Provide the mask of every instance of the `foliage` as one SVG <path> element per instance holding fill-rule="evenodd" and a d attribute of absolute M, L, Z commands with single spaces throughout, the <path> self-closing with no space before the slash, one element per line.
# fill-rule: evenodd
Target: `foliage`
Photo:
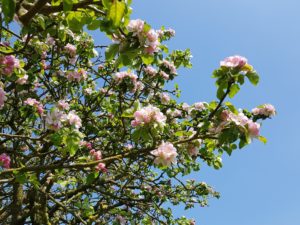
<path fill-rule="evenodd" d="M 0 222 L 9 224 L 195 224 L 191 219 L 174 217 L 170 205 L 182 205 L 188 210 L 196 205 L 205 206 L 210 197 L 219 197 L 219 193 L 203 181 L 186 180 L 185 176 L 200 169 L 200 162 L 219 170 L 222 166 L 222 156 L 224 152 L 230 155 L 239 148 L 247 146 L 255 137 L 265 143 L 266 139 L 259 135 L 260 121 L 269 118 L 275 114 L 274 106 L 262 105 L 250 112 L 246 110 L 239 111 L 229 102 L 224 102 L 227 96 L 234 98 L 247 78 L 255 86 L 260 79 L 245 58 L 239 56 L 227 57 L 213 73 L 216 83 L 218 101 L 206 102 L 197 102 L 192 105 L 177 102 L 180 92 L 177 84 L 173 90 L 166 89 L 165 85 L 178 77 L 178 67 L 192 68 L 190 49 L 169 52 L 165 42 L 174 36 L 175 32 L 171 29 L 155 30 L 143 20 L 130 20 L 130 0 L 38 0 L 19 0 L 13 1 L 1 0 L 0 81 Z M 105 33 L 112 42 L 109 46 L 97 46 L 87 30 L 97 30 Z"/>

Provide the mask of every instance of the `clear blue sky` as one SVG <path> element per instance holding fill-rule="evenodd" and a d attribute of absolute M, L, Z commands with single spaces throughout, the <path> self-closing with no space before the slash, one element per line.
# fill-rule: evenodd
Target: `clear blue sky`
<path fill-rule="evenodd" d="M 196 208 L 187 212 L 176 210 L 176 216 L 186 215 L 195 218 L 200 225 L 300 225 L 300 219 L 300 162 L 299 132 L 300 90 L 300 0 L 294 0 L 155 0 L 133 0 L 133 18 L 143 18 L 154 27 L 158 28 L 162 25 L 174 28 L 177 36 L 168 44 L 173 49 L 192 48 L 194 69 L 183 71 L 177 81 L 183 91 L 181 100 L 191 103 L 198 101 L 210 101 L 215 99 L 215 88 L 211 73 L 219 65 L 219 61 L 227 56 L 238 54 L 246 56 L 251 64 L 253 64 L 261 76 L 261 82 L 256 88 L 247 84 L 233 102 L 239 107 L 251 109 L 262 103 L 271 103 L 275 105 L 278 111 L 277 117 L 266 122 L 262 129 L 262 134 L 270 140 L 266 146 L 257 141 L 245 149 L 234 152 L 233 157 L 224 157 L 224 167 L 218 171 L 209 168 L 203 167 L 201 171 L 192 175 L 198 180 L 205 181 L 221 192 L 221 200 L 211 200 L 209 208 Z"/>

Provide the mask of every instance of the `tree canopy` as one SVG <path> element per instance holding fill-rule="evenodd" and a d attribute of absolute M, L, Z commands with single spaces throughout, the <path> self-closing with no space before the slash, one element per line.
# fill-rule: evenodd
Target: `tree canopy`
<path fill-rule="evenodd" d="M 269 104 L 262 104 L 251 110 L 239 110 L 225 98 L 234 98 L 245 81 L 257 85 L 260 77 L 245 57 L 236 55 L 225 58 L 212 74 L 217 86 L 216 101 L 208 102 L 200 101 L 190 105 L 179 101 L 180 89 L 174 81 L 179 74 L 177 70 L 181 67 L 192 68 L 190 49 L 169 51 L 166 42 L 176 34 L 172 28 L 154 28 L 144 20 L 129 18 L 132 11 L 129 0 L 1 0 L 0 61 L 0 224 L 183 224 L 192 225 L 195 221 L 184 217 L 178 218 L 171 212 L 174 205 L 183 205 L 186 210 L 197 205 L 206 206 L 210 197 L 219 197 L 219 193 L 206 183 L 184 178 L 200 168 L 201 163 L 216 169 L 222 168 L 222 157 L 224 153 L 229 155 L 257 139 L 265 143 L 266 139 L 259 132 L 262 121 L 275 115 L 275 108 Z M 104 33 L 111 42 L 108 46 L 95 44 L 90 30 Z"/>

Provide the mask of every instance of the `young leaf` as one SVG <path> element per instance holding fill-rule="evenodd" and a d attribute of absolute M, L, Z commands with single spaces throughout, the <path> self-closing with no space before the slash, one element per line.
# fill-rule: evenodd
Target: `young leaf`
<path fill-rule="evenodd" d="M 5 21 L 8 23 L 12 21 L 15 11 L 15 4 L 16 6 L 15 0 L 2 0 L 2 9 L 4 16 Z"/>
<path fill-rule="evenodd" d="M 233 84 L 230 89 L 229 96 L 231 98 L 232 98 L 239 92 L 240 88 L 238 84 Z"/>
<path fill-rule="evenodd" d="M 110 6 L 108 14 L 108 18 L 113 22 L 114 27 L 119 27 L 119 26 L 124 15 L 125 8 L 126 6 L 124 2 L 116 1 L 115 0 L 111 6 Z"/>

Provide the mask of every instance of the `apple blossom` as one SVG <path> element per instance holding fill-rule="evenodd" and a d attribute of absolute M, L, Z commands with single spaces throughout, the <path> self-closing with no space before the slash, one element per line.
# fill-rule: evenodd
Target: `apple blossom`
<path fill-rule="evenodd" d="M 66 114 L 58 109 L 59 108 L 55 108 L 49 112 L 48 113 L 46 117 L 46 123 L 49 129 L 54 130 L 59 130 L 62 126 L 62 122 L 66 120 Z"/>
<path fill-rule="evenodd" d="M 28 75 L 26 74 L 22 77 L 17 79 L 16 83 L 21 84 L 19 85 L 23 85 L 26 84 L 28 79 Z"/>
<path fill-rule="evenodd" d="M 76 55 L 76 50 L 77 52 L 76 46 L 72 45 L 73 44 L 68 43 L 64 48 L 66 52 L 70 55 L 71 58 L 74 58 Z"/>
<path fill-rule="evenodd" d="M 0 155 L 0 166 L 2 165 L 3 167 L 7 169 L 10 168 L 10 164 L 11 160 L 9 156 L 7 154 L 3 153 Z"/>
<path fill-rule="evenodd" d="M 142 20 L 138 19 L 136 20 L 130 20 L 129 24 L 127 26 L 128 31 L 134 33 L 134 35 L 136 35 L 142 32 L 144 28 L 144 23 L 146 23 Z"/>
<path fill-rule="evenodd" d="M 74 110 L 71 111 L 67 114 L 66 119 L 69 123 L 69 124 L 73 126 L 73 124 L 75 128 L 78 129 L 82 126 L 81 120 Z"/>
<path fill-rule="evenodd" d="M 31 98 L 27 98 L 24 102 L 25 105 L 33 106 L 37 111 L 40 114 L 38 115 L 42 115 L 44 111 L 43 106 L 44 105 L 35 99 Z"/>
<path fill-rule="evenodd" d="M 148 106 L 143 108 L 139 110 L 134 113 L 134 119 L 135 120 L 131 121 L 131 125 L 134 127 L 146 125 L 152 123 L 156 123 L 161 126 L 163 126 L 165 125 L 166 117 L 162 114 L 164 113 L 160 112 L 159 108 L 158 108 L 151 105 Z"/>
<path fill-rule="evenodd" d="M 169 69 L 170 73 L 173 74 L 177 74 L 177 71 L 175 66 L 173 62 L 169 61 L 164 59 L 162 62 L 162 64 L 165 68 Z"/>
<path fill-rule="evenodd" d="M 170 96 L 166 93 L 161 93 L 160 96 L 161 102 L 164 104 L 166 104 L 171 100 Z"/>
<path fill-rule="evenodd" d="M 99 163 L 95 168 L 97 171 L 101 171 L 105 173 L 109 172 L 108 171 L 108 169 L 107 169 L 105 164 L 103 163 Z"/>
<path fill-rule="evenodd" d="M 68 110 L 70 107 L 68 102 L 65 101 L 67 100 L 59 100 L 57 103 L 57 108 L 60 110 Z"/>
<path fill-rule="evenodd" d="M 177 162 L 176 158 L 178 154 L 176 149 L 173 145 L 173 144 L 168 142 L 164 143 L 164 142 L 155 150 L 151 151 L 151 154 L 155 156 L 156 157 L 154 161 L 155 164 L 165 166 L 171 166 L 169 165 L 174 164 Z"/>
<path fill-rule="evenodd" d="M 245 65 L 247 64 L 247 59 L 244 57 L 237 55 L 233 56 L 231 56 L 226 58 L 222 61 L 220 63 L 221 66 L 225 67 L 234 68 L 238 67 L 241 68 Z"/>
<path fill-rule="evenodd" d="M 254 115 L 263 115 L 269 117 L 276 115 L 276 111 L 274 106 L 270 104 L 265 104 L 260 107 L 252 109 L 253 116 Z"/>
<path fill-rule="evenodd" d="M 20 67 L 20 63 L 18 59 L 14 58 L 16 57 L 12 55 L 8 55 L 6 56 L 0 56 L 0 75 L 2 72 L 2 74 L 10 76 L 13 72 L 15 68 L 19 68 Z"/>
<path fill-rule="evenodd" d="M 148 66 L 143 69 L 146 74 L 152 77 L 156 75 L 157 74 L 157 70 L 154 68 L 150 66 Z"/>

